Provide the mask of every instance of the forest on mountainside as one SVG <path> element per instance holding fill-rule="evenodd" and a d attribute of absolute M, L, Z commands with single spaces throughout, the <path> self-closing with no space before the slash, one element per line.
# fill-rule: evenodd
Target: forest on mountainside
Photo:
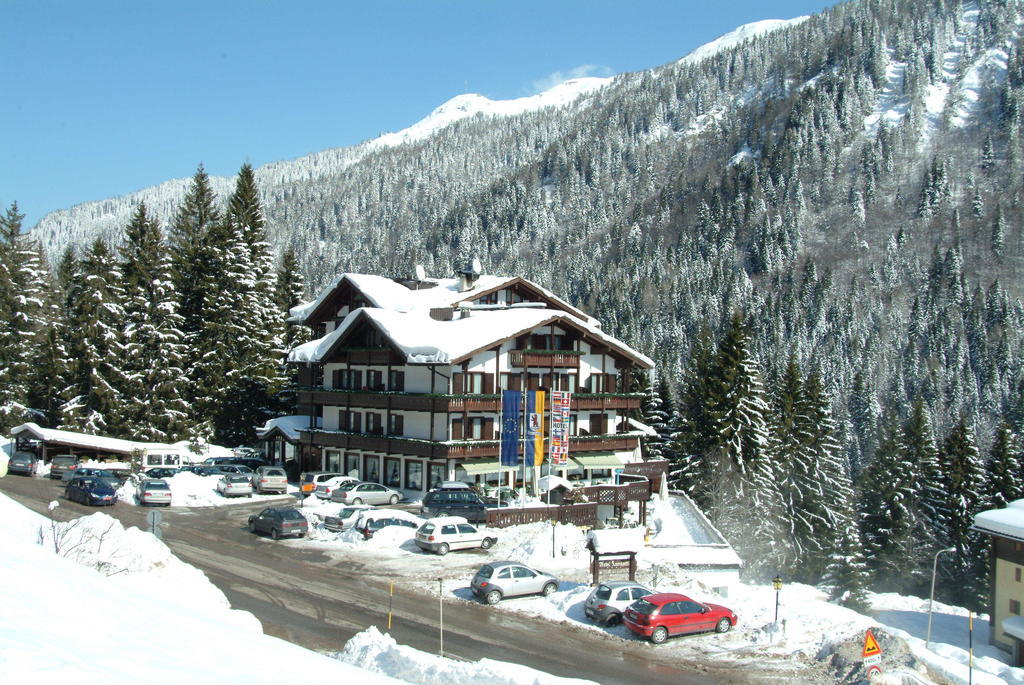
<path fill-rule="evenodd" d="M 1024 74 L 1021 3 L 1013 0 L 864 0 L 847 3 L 696 62 L 684 61 L 621 77 L 566 108 L 462 120 L 419 142 L 394 147 L 336 151 L 257 171 L 269 242 L 278 255 L 290 248 L 314 291 L 343 270 L 403 276 L 422 263 L 430 276 L 445 276 L 475 254 L 488 272 L 527 276 L 599 318 L 608 331 L 656 359 L 659 401 L 672 409 L 661 432 L 665 451 L 675 462 L 677 483 L 713 509 L 713 495 L 702 491 L 694 473 L 729 481 L 736 504 L 753 492 L 759 505 L 781 513 L 758 530 L 747 530 L 724 509 L 716 519 L 747 551 L 783 568 L 794 568 L 811 552 L 794 522 L 843 528 L 839 514 L 809 513 L 779 483 L 813 482 L 804 458 L 767 469 L 768 455 L 811 442 L 834 444 L 843 457 L 826 478 L 851 489 L 849 515 L 887 539 L 863 536 L 876 580 L 920 587 L 922 556 L 960 535 L 938 490 L 952 491 L 953 453 L 957 455 L 955 487 L 988 492 L 961 498 L 976 509 L 998 496 L 978 484 L 975 452 L 991 467 L 998 453 L 1019 457 L 1024 418 L 1024 344 L 1021 123 Z M 790 436 L 787 449 L 774 423 L 789 405 L 803 407 L 787 421 L 828 409 L 828 437 Z M 726 387 L 741 378 L 754 399 L 746 413 L 732 414 L 711 392 L 694 399 L 702 377 Z M 91 241 L 89 222 L 60 228 L 45 220 L 35 233 L 50 252 Z M 858 563 L 849 535 L 835 537 L 819 554 L 850 562 L 828 572 L 849 574 Z M 875 482 L 902 488 L 879 500 L 868 495 Z M 962 577 L 975 553 L 964 544 L 956 562 Z M 909 502 L 900 512 L 880 512 L 884 502 Z M 747 423 L 722 423 L 727 416 L 746 416 Z M 801 398 L 810 384 L 816 401 Z M 124 239 L 108 225 L 111 242 Z M 166 199 L 177 210 L 180 194 Z"/>

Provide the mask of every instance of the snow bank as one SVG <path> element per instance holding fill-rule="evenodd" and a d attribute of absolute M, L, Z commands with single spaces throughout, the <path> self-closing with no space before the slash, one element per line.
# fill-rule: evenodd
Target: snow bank
<path fill-rule="evenodd" d="M 252 498 L 246 497 L 225 497 L 216 490 L 216 485 L 221 476 L 216 475 L 202 476 L 185 471 L 164 479 L 171 489 L 172 499 L 171 505 L 186 507 L 221 506 L 243 503 L 251 504 L 255 501 L 277 501 L 286 504 L 296 503 L 294 496 L 299 492 L 298 488 L 290 483 L 287 487 L 287 494 L 253 494 Z M 135 498 L 137 483 L 130 479 L 118 491 L 119 501 L 131 504 L 138 504 Z"/>
<path fill-rule="evenodd" d="M 333 655 L 336 659 L 374 673 L 388 674 L 408 682 L 423 685 L 477 685 L 484 682 L 490 685 L 584 685 L 593 681 L 558 677 L 518 664 L 487 659 L 476 662 L 455 661 L 398 644 L 393 638 L 373 626 L 349 639 L 343 651 Z"/>

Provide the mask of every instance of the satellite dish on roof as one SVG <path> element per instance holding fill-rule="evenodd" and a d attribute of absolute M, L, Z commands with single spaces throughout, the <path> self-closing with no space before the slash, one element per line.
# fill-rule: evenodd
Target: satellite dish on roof
<path fill-rule="evenodd" d="M 415 277 L 417 281 L 421 281 L 425 280 L 426 276 L 424 267 L 420 264 L 415 264 Z"/>

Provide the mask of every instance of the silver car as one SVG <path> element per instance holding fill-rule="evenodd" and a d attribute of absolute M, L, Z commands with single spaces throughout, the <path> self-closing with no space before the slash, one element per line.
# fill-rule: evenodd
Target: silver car
<path fill-rule="evenodd" d="M 283 468 L 274 466 L 262 466 L 252 477 L 252 487 L 255 492 L 261 494 L 265 492 L 278 492 L 283 494 L 287 492 L 287 476 Z"/>
<path fill-rule="evenodd" d="M 489 604 L 495 604 L 506 597 L 536 594 L 547 596 L 555 592 L 558 587 L 558 580 L 550 575 L 536 570 L 514 561 L 504 561 L 483 564 L 471 581 L 471 589 L 474 595 L 483 599 Z"/>
<path fill-rule="evenodd" d="M 140 505 L 145 506 L 155 506 L 160 505 L 167 506 L 171 506 L 172 500 L 172 492 L 167 482 L 162 479 L 146 479 L 139 483 L 136 493 L 136 497 Z"/>
<path fill-rule="evenodd" d="M 359 517 L 359 514 L 368 510 L 372 510 L 373 506 L 363 505 L 344 506 L 334 516 L 328 515 L 323 518 L 324 527 L 328 530 L 335 532 L 341 532 L 353 527 Z"/>
<path fill-rule="evenodd" d="M 405 497 L 402 493 L 379 484 L 370 482 L 360 482 L 349 488 L 340 490 L 335 490 L 331 497 L 332 501 L 355 505 L 362 504 L 396 504 Z"/>
<path fill-rule="evenodd" d="M 242 497 L 240 496 L 252 497 L 253 489 L 251 481 L 246 475 L 229 473 L 221 477 L 216 484 L 216 489 L 223 497 Z"/>
<path fill-rule="evenodd" d="M 645 587 L 633 581 L 609 581 L 600 583 L 588 596 L 584 604 L 585 613 L 587 617 L 598 623 L 609 626 L 616 625 L 622 621 L 622 615 L 626 608 L 634 601 L 655 593 Z"/>

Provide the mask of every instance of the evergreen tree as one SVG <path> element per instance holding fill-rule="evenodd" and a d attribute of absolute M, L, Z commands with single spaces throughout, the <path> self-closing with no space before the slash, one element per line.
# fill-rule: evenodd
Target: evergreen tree
<path fill-rule="evenodd" d="M 705 511 L 710 503 L 709 493 L 711 473 L 709 469 L 709 456 L 717 438 L 716 428 L 711 412 L 711 400 L 710 387 L 714 370 L 714 344 L 705 328 L 695 340 L 690 351 L 690 360 L 684 375 L 680 392 L 678 415 L 679 429 L 665 450 L 673 460 L 670 475 L 670 482 L 674 488 L 685 490 Z"/>
<path fill-rule="evenodd" d="M 662 442 L 661 433 L 665 430 L 667 423 L 662 407 L 661 399 L 649 374 L 640 374 L 638 391 L 644 395 L 641 401 L 641 421 L 648 426 L 656 431 L 658 435 L 645 435 L 642 439 L 641 443 L 645 459 L 662 459 Z"/>
<path fill-rule="evenodd" d="M 981 534 L 970 530 L 976 514 L 985 507 L 984 492 L 986 488 L 985 471 L 971 431 L 965 419 L 961 418 L 951 431 L 941 450 L 942 481 L 946 495 L 947 525 L 944 543 L 956 550 L 951 559 L 947 559 L 946 569 L 952 582 L 943 584 L 943 592 L 953 603 L 979 610 L 986 604 L 988 586 L 987 543 Z"/>
<path fill-rule="evenodd" d="M 290 310 L 303 302 L 305 297 L 305 283 L 293 249 L 289 247 L 284 253 L 277 274 L 275 290 L 275 301 L 279 312 L 286 318 L 290 315 Z M 310 330 L 296 321 L 285 325 L 283 344 L 285 353 L 281 356 L 282 375 L 285 380 L 283 386 L 278 394 L 278 403 L 282 411 L 298 411 L 295 406 L 298 381 L 298 365 L 286 363 L 286 353 L 310 339 Z"/>
<path fill-rule="evenodd" d="M 995 509 L 1005 508 L 1010 502 L 1024 498 L 1024 477 L 1021 472 L 1021 467 L 1024 462 L 1024 447 L 1019 436 L 1008 421 L 1004 421 L 997 429 L 986 467 L 986 488 L 984 499 L 988 506 Z"/>
<path fill-rule="evenodd" d="M 126 386 L 124 396 L 125 431 L 139 440 L 159 442 L 175 442 L 186 437 L 185 421 L 188 413 L 186 380 L 184 372 L 185 350 L 182 342 L 181 319 L 177 314 L 177 299 L 172 284 L 170 257 L 157 222 L 149 217 L 145 205 L 140 204 L 126 228 L 124 241 L 120 249 L 124 288 L 124 309 L 123 332 Z"/>

